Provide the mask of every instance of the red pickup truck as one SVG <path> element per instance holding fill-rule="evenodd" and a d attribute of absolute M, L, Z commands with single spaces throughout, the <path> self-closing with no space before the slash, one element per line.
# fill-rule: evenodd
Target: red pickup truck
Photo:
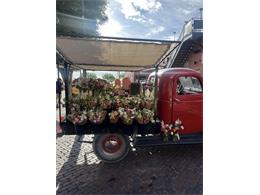
<path fill-rule="evenodd" d="M 180 118 L 186 128 L 180 134 L 186 134 L 201 133 L 203 128 L 203 106 L 202 77 L 199 73 L 191 69 L 183 68 L 172 68 L 170 69 L 164 69 L 159 71 L 158 76 L 158 82 L 157 105 L 157 116 L 166 123 L 170 124 L 177 120 L 177 118 Z M 154 72 L 149 76 L 148 81 L 153 80 L 154 76 Z"/>
<path fill-rule="evenodd" d="M 185 68 L 172 68 L 160 70 L 158 72 L 156 103 L 156 119 L 154 123 L 150 123 L 146 125 L 142 125 L 135 123 L 129 126 L 120 123 L 112 124 L 104 122 L 105 123 L 97 125 L 91 124 L 87 124 L 83 126 L 76 126 L 68 121 L 62 122 L 61 125 L 64 134 L 75 134 L 79 135 L 94 134 L 94 138 L 92 142 L 94 151 L 98 158 L 106 162 L 116 162 L 122 160 L 128 153 L 130 147 L 156 146 L 180 144 L 193 144 L 202 143 L 203 138 L 202 134 L 203 128 L 203 80 L 201 75 L 197 72 L 193 70 Z M 179 139 L 164 141 L 162 133 L 162 126 L 165 124 L 174 126 L 179 118 L 182 122 L 184 128 L 179 131 Z M 155 74 L 153 72 L 147 80 L 152 82 Z"/>

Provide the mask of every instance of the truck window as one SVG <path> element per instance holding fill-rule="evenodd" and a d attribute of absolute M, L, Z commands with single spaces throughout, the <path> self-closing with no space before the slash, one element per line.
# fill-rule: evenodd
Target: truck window
<path fill-rule="evenodd" d="M 196 77 L 186 76 L 182 76 L 178 78 L 177 82 L 177 86 L 176 91 L 177 95 L 196 94 L 202 93 L 202 87 L 200 82 Z"/>

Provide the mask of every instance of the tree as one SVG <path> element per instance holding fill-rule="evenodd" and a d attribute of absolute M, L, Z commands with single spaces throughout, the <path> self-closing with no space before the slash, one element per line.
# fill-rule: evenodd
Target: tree
<path fill-rule="evenodd" d="M 124 77 L 125 76 L 125 72 L 118 71 L 118 78 L 120 79 Z"/>
<path fill-rule="evenodd" d="M 103 78 L 104 79 L 110 82 L 113 82 L 115 79 L 114 75 L 110 73 L 107 73 L 102 76 Z"/>
<path fill-rule="evenodd" d="M 98 76 L 94 73 L 90 72 L 87 73 L 87 78 L 89 78 L 96 79 L 97 77 Z"/>
<path fill-rule="evenodd" d="M 56 7 L 57 13 L 56 18 L 56 28 L 57 34 L 62 34 L 91 35 L 99 35 L 97 30 L 99 25 L 102 24 L 108 20 L 108 18 L 105 13 L 107 5 L 107 0 L 56 0 Z"/>

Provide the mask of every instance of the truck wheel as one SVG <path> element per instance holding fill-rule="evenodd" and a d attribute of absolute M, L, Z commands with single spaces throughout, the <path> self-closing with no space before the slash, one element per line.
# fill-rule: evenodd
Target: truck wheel
<path fill-rule="evenodd" d="M 95 135 L 93 142 L 93 149 L 97 157 L 101 160 L 108 163 L 112 163 L 117 162 L 121 160 L 125 157 L 126 157 L 129 151 L 129 138 L 126 136 L 121 134 L 115 133 L 104 133 L 106 134 L 101 134 Z"/>

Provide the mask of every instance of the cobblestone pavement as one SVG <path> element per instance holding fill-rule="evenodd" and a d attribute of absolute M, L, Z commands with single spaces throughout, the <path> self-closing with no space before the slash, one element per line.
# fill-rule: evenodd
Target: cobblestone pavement
<path fill-rule="evenodd" d="M 57 194 L 179 194 L 202 194 L 203 170 L 202 149 L 202 145 L 187 145 L 166 147 L 146 148 L 137 148 L 136 151 L 130 151 L 127 157 L 119 163 L 113 164 L 106 164 L 98 160 L 93 152 L 91 144 L 77 142 L 77 136 L 69 136 L 67 135 L 57 139 L 56 150 L 56 166 Z M 90 139 L 88 135 L 83 139 Z"/>

